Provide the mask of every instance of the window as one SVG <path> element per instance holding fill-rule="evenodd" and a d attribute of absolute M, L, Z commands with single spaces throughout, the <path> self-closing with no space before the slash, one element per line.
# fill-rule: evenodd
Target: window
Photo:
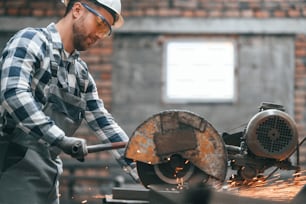
<path fill-rule="evenodd" d="M 208 103 L 233 102 L 235 99 L 235 47 L 233 40 L 212 39 L 208 41 L 184 39 L 176 39 L 174 40 L 170 40 L 165 43 L 164 55 L 163 98 L 165 102 L 174 103 Z"/>

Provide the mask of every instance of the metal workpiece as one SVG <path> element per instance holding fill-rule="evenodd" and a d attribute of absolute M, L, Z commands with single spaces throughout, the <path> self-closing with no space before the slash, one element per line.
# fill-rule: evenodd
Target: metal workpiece
<path fill-rule="evenodd" d="M 259 204 L 304 204 L 305 200 L 304 194 L 306 189 L 305 186 L 291 202 L 281 201 L 274 201 L 262 198 L 262 199 L 257 198 L 245 197 L 230 193 L 225 191 L 219 190 L 214 189 L 204 184 L 196 186 L 186 189 L 179 190 L 177 189 L 171 190 L 164 187 L 168 185 L 150 185 L 147 189 L 130 187 L 114 188 L 112 192 L 113 193 L 111 198 L 106 198 L 106 203 L 113 204 L 123 203 L 126 204 L 130 203 L 131 204 L 188 204 L 234 204 L 238 203 Z M 172 186 L 167 186 L 170 188 Z"/>
<path fill-rule="evenodd" d="M 227 170 L 227 154 L 224 143 L 221 137 L 215 129 L 210 123 L 200 116 L 188 111 L 176 110 L 169 110 L 155 114 L 150 117 L 136 128 L 131 137 L 126 149 L 125 156 L 136 161 L 138 173 L 141 181 L 144 186 L 163 184 L 171 184 L 175 186 L 181 183 L 191 183 L 206 182 L 216 186 L 222 183 L 225 178 Z"/>

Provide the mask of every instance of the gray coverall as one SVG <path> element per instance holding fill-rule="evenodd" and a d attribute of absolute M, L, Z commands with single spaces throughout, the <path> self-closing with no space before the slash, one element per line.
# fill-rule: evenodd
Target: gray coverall
<path fill-rule="evenodd" d="M 60 150 L 51 146 L 45 142 L 39 141 L 30 135 L 28 135 L 19 129 L 15 129 L 11 135 L 0 137 L 0 204 L 59 204 L 58 180 L 62 172 L 62 160 L 58 157 Z M 57 87 L 58 78 L 57 73 L 58 66 L 55 62 L 52 52 L 50 53 L 51 61 L 51 65 L 52 76 L 47 103 L 44 108 L 45 114 L 51 117 L 55 122 L 68 136 L 72 136 L 75 131 L 79 126 L 82 120 L 83 112 L 85 108 L 85 102 L 64 90 Z M 71 110 L 69 103 L 80 108 Z M 45 33 L 45 34 L 48 39 L 48 33 Z M 14 121 L 6 121 L 9 123 Z"/>

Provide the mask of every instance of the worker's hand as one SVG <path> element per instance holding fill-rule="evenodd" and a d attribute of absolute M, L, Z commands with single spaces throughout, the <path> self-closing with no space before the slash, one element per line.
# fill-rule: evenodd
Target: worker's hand
<path fill-rule="evenodd" d="M 74 137 L 69 137 L 65 136 L 64 138 L 57 141 L 56 141 L 54 145 L 58 147 L 64 152 L 67 154 L 68 154 L 80 161 L 83 162 L 85 157 L 88 153 L 86 144 L 86 140 Z"/>

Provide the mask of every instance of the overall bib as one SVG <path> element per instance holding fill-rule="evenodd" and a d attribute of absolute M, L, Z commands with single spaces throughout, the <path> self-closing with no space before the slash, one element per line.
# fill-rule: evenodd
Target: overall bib
<path fill-rule="evenodd" d="M 58 155 L 60 154 L 60 150 L 42 141 L 36 139 L 32 136 L 28 135 L 18 128 L 9 133 L 9 135 L 0 138 L 0 204 L 59 204 L 58 192 L 59 178 L 62 172 L 62 162 Z M 52 48 L 50 50 L 52 79 L 49 88 L 49 92 L 46 103 L 43 110 L 45 114 L 52 118 L 59 127 L 64 131 L 67 136 L 72 136 L 81 123 L 85 109 L 85 103 L 81 98 L 69 93 L 67 89 L 58 87 L 57 84 L 63 78 L 56 75 L 59 74 L 58 65 L 51 51 L 58 51 Z M 46 39 L 50 38 L 49 33 L 45 31 Z M 75 69 L 74 64 L 70 64 L 70 68 Z M 8 124 L 14 121 L 7 121 Z M 49 40 L 50 44 L 53 42 Z"/>

